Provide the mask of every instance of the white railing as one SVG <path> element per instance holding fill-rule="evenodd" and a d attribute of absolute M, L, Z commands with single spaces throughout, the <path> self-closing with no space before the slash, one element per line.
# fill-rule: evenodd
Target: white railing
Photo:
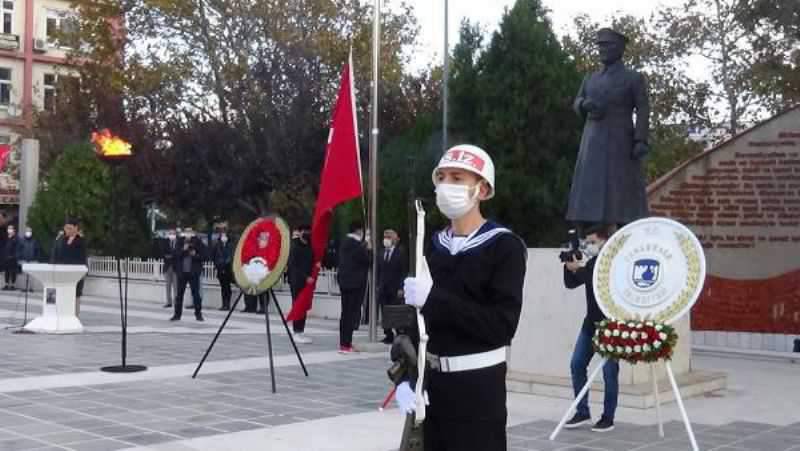
<path fill-rule="evenodd" d="M 156 282 L 164 282 L 163 268 L 164 264 L 162 259 L 153 259 L 125 258 L 120 260 L 121 265 L 120 270 L 123 275 L 127 274 L 128 280 L 138 280 Z M 113 256 L 93 256 L 88 258 L 89 277 L 117 277 L 117 263 Z M 334 270 L 322 270 L 319 275 L 315 292 L 319 294 L 337 295 L 340 293 Z M 218 285 L 215 268 L 212 262 L 205 262 L 201 276 L 202 283 L 208 285 Z M 278 291 L 289 291 L 289 287 L 285 278 L 281 278 L 274 288 Z"/>

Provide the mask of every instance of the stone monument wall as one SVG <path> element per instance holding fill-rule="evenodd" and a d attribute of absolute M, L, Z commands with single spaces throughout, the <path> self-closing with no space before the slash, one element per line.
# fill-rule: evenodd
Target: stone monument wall
<path fill-rule="evenodd" d="M 681 222 L 694 231 L 702 243 L 706 254 L 708 275 L 702 295 L 692 311 L 692 329 L 699 332 L 704 330 L 778 334 L 800 334 L 800 108 L 795 108 L 769 120 L 682 165 L 649 187 L 648 196 L 652 215 L 670 217 Z"/>

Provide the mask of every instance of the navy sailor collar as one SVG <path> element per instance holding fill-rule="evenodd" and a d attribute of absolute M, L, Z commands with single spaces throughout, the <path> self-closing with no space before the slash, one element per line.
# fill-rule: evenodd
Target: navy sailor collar
<path fill-rule="evenodd" d="M 433 240 L 434 247 L 439 250 L 445 251 L 451 255 L 462 254 L 479 249 L 491 243 L 499 236 L 512 231 L 492 221 L 486 221 L 483 225 L 469 236 L 463 239 L 455 237 L 451 226 L 441 231 L 434 235 Z"/>

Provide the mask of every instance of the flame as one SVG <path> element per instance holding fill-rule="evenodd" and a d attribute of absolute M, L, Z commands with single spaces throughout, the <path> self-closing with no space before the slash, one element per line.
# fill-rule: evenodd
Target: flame
<path fill-rule="evenodd" d="M 113 158 L 132 156 L 132 145 L 121 138 L 112 134 L 109 129 L 104 129 L 99 132 L 93 132 L 91 138 L 92 143 L 95 145 L 97 153 L 102 157 Z"/>

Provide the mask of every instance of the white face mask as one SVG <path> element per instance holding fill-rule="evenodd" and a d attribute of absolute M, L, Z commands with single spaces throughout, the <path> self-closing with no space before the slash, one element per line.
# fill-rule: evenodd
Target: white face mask
<path fill-rule="evenodd" d="M 25 236 L 27 238 L 31 238 L 32 236 L 32 232 L 26 231 Z"/>
<path fill-rule="evenodd" d="M 436 201 L 438 209 L 446 216 L 452 220 L 460 218 L 466 214 L 476 205 L 479 192 L 479 185 L 471 186 L 445 183 L 441 183 L 436 186 Z M 475 194 L 470 196 L 470 191 L 474 189 Z"/>
<path fill-rule="evenodd" d="M 383 244 L 384 248 L 388 248 L 387 249 L 392 247 L 393 243 L 391 239 L 386 238 L 386 239 L 383 240 Z"/>
<path fill-rule="evenodd" d="M 227 243 L 228 239 L 228 237 L 224 235 L 220 237 L 220 241 L 223 243 Z"/>
<path fill-rule="evenodd" d="M 602 243 L 587 243 L 583 251 L 586 254 L 587 258 L 592 258 L 598 256 L 600 252 L 602 245 Z"/>

